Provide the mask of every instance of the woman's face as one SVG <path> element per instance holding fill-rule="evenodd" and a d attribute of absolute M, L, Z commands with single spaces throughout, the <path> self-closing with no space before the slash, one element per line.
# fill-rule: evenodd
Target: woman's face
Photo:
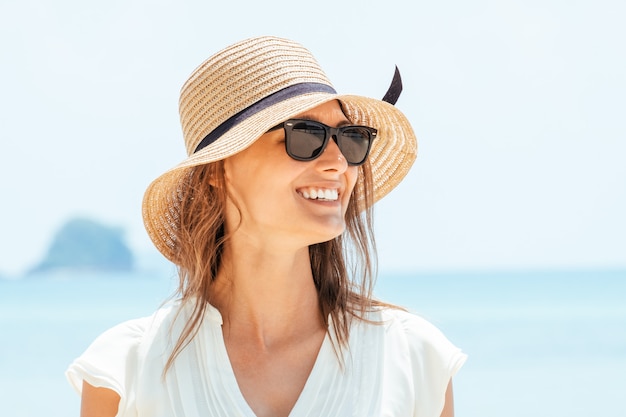
<path fill-rule="evenodd" d="M 226 184 L 230 196 L 226 216 L 226 224 L 229 232 L 240 223 L 236 234 L 244 233 L 246 237 L 267 245 L 269 239 L 281 245 L 298 245 L 305 246 L 330 240 L 342 233 L 345 228 L 345 214 L 358 174 L 358 167 L 348 165 L 344 157 L 334 141 L 330 140 L 324 152 L 315 160 L 305 162 L 293 160 L 285 151 L 284 130 L 280 129 L 265 134 L 250 147 L 224 161 Z M 349 123 L 337 101 L 331 101 L 301 114 L 296 117 L 318 121 L 333 127 Z M 321 199 L 311 197 L 321 191 L 327 198 Z M 233 207 L 233 200 L 239 208 L 242 215 Z"/>

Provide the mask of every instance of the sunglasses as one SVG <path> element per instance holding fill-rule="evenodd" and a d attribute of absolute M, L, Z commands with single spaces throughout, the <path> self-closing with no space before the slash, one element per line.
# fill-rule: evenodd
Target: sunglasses
<path fill-rule="evenodd" d="M 301 119 L 290 119 L 272 128 L 268 132 L 283 128 L 285 132 L 285 144 L 287 154 L 292 158 L 299 161 L 310 161 L 319 157 L 325 149 L 331 137 L 336 143 L 349 165 L 355 166 L 362 165 L 367 158 L 373 141 L 376 137 L 377 130 L 371 127 L 355 125 L 347 125 L 335 128 L 316 121 Z"/>

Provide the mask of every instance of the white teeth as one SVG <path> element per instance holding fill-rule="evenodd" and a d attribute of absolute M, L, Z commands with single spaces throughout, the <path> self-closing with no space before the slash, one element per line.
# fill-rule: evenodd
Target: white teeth
<path fill-rule="evenodd" d="M 338 190 L 334 189 L 323 189 L 311 189 L 301 190 L 300 193 L 304 198 L 313 200 L 317 199 L 331 201 L 336 201 L 338 198 Z"/>

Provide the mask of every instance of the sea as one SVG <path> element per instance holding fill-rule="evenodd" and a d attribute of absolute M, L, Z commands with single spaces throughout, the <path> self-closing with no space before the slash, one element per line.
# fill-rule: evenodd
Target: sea
<path fill-rule="evenodd" d="M 404 306 L 429 320 L 441 329 L 450 340 L 470 356 L 454 379 L 455 412 L 458 417 L 571 417 L 626 416 L 626 270 L 534 270 L 526 271 L 383 273 L 378 279 L 375 292 L 378 298 Z M 19 279 L 0 279 L 0 416 L 9 417 L 43 416 L 50 417 L 79 416 L 80 398 L 65 380 L 64 372 L 69 363 L 83 351 L 96 336 L 106 329 L 122 321 L 151 314 L 170 296 L 176 285 L 175 270 L 167 269 L 129 274 L 58 274 Z"/>

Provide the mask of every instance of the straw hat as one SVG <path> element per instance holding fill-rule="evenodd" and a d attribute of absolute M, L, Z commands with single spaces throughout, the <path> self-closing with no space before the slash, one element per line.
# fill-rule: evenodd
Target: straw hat
<path fill-rule="evenodd" d="M 417 147 L 416 137 L 406 117 L 389 102 L 353 95 L 338 95 L 311 53 L 301 45 L 289 40 L 273 37 L 259 37 L 241 41 L 211 56 L 193 72 L 181 89 L 179 108 L 183 134 L 188 156 L 185 160 L 156 179 L 149 186 L 143 199 L 143 218 L 148 234 L 159 251 L 175 263 L 178 195 L 182 182 L 192 167 L 224 159 L 245 149 L 272 127 L 305 111 L 332 100 L 339 100 L 346 116 L 352 123 L 371 126 L 379 131 L 372 145 L 369 157 L 373 176 L 374 201 L 378 201 L 389 192 L 404 178 L 416 157 Z"/>

